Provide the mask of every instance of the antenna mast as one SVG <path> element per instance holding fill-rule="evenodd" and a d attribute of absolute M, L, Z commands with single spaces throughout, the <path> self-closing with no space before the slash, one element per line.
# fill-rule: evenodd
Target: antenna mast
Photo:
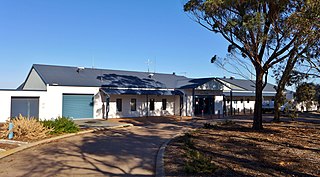
<path fill-rule="evenodd" d="M 148 59 L 146 63 L 148 67 L 148 73 L 150 73 L 150 65 L 152 62 Z"/>

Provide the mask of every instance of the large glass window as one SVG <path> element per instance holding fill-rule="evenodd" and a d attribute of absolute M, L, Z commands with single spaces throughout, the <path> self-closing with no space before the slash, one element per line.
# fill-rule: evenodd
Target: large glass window
<path fill-rule="evenodd" d="M 165 110 L 166 110 L 167 104 L 167 99 L 162 99 L 162 109 Z"/>
<path fill-rule="evenodd" d="M 37 97 L 28 97 L 12 97 L 11 100 L 11 118 L 18 117 L 20 114 L 25 117 L 30 118 L 34 117 L 35 118 L 39 118 L 39 98 Z"/>
<path fill-rule="evenodd" d="M 118 112 L 122 112 L 122 99 L 116 99 L 116 104 L 117 110 Z"/>
<path fill-rule="evenodd" d="M 136 111 L 136 99 L 131 99 L 130 105 L 131 107 L 131 111 Z"/>
<path fill-rule="evenodd" d="M 151 111 L 155 110 L 155 103 L 154 105 L 155 100 L 154 99 L 150 99 L 150 109 Z"/>

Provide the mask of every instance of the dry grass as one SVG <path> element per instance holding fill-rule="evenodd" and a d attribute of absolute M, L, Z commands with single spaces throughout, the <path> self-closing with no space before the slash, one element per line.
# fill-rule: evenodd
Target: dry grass
<path fill-rule="evenodd" d="M 271 124 L 265 125 L 265 130 L 259 132 L 250 130 L 251 124 L 240 124 L 222 125 L 216 126 L 212 129 L 199 129 L 192 133 L 192 139 L 195 149 L 205 154 L 212 159 L 212 162 L 220 168 L 213 174 L 206 174 L 209 176 L 320 176 L 320 132 L 319 127 L 306 123 L 294 123 L 289 126 L 286 124 Z M 184 163 L 188 160 L 185 155 L 186 151 L 184 147 L 184 143 L 178 138 L 167 147 L 165 154 L 165 168 L 167 176 L 204 176 L 206 175 L 188 174 L 184 172 Z"/>
<path fill-rule="evenodd" d="M 12 119 L 12 122 L 14 126 L 13 131 L 15 140 L 28 141 L 32 140 L 30 141 L 46 138 L 48 134 L 53 130 L 46 127 L 44 127 L 42 123 L 41 123 L 35 119 L 29 119 L 24 117 L 20 115 L 20 116 L 14 119 Z M 1 137 L 2 138 L 7 138 L 10 131 L 8 129 L 9 125 L 9 121 L 3 125 L 3 131 Z"/>

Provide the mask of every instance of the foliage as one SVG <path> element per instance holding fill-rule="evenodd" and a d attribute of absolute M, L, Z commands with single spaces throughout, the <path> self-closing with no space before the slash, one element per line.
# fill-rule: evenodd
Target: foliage
<path fill-rule="evenodd" d="M 289 101 L 285 106 L 284 110 L 283 110 L 285 114 L 286 115 L 293 120 L 297 118 L 298 117 L 297 108 L 297 103 L 295 102 Z"/>
<path fill-rule="evenodd" d="M 53 134 L 70 133 L 75 133 L 79 131 L 79 127 L 75 124 L 73 120 L 65 117 L 58 117 L 57 119 L 53 120 L 48 120 L 42 121 L 43 125 L 49 128 L 51 128 L 54 130 L 50 133 Z"/>
<path fill-rule="evenodd" d="M 314 84 L 312 83 L 301 83 L 303 84 L 299 85 L 296 91 L 296 98 L 298 102 L 305 102 L 306 104 L 307 110 L 311 107 L 312 103 L 312 102 L 317 100 L 316 95 L 316 88 Z"/>
<path fill-rule="evenodd" d="M 319 107 L 320 105 L 320 84 L 319 84 L 317 85 L 316 86 L 316 99 L 318 103 Z"/>
<path fill-rule="evenodd" d="M 193 135 L 189 133 L 185 133 L 183 137 L 182 135 L 182 140 L 184 144 L 184 146 L 187 151 L 186 155 L 188 158 L 188 160 L 185 166 L 185 170 L 187 173 L 198 174 L 208 174 L 214 172 L 217 168 L 211 161 L 211 159 L 207 157 L 200 152 L 196 150 L 195 149 L 195 145 L 192 139 Z"/>
<path fill-rule="evenodd" d="M 320 9 L 320 2 L 317 0 L 300 1 L 296 0 L 274 0 L 252 1 L 247 0 L 237 1 L 207 0 L 189 0 L 184 6 L 184 10 L 190 14 L 200 25 L 213 32 L 221 34 L 230 44 L 228 48 L 228 52 L 242 57 L 242 63 L 250 62 L 255 69 L 256 83 L 256 98 L 253 128 L 258 129 L 262 129 L 262 91 L 265 86 L 269 69 L 281 63 L 283 66 L 282 71 L 288 63 L 293 66 L 289 66 L 286 73 L 290 73 L 297 59 L 306 60 L 310 60 L 319 56 L 319 47 Z M 289 77 L 286 75 L 283 80 L 286 81 Z M 288 62 L 289 58 L 293 62 Z"/>
<path fill-rule="evenodd" d="M 213 129 L 217 127 L 218 126 L 208 123 L 204 123 L 203 128 L 206 129 Z"/>
<path fill-rule="evenodd" d="M 194 144 L 192 140 L 192 135 L 189 133 L 185 133 L 183 137 L 182 135 L 182 139 L 186 148 L 189 149 L 190 148 L 194 148 Z"/>
<path fill-rule="evenodd" d="M 196 174 L 210 174 L 217 170 L 219 168 L 214 164 L 212 163 L 211 159 L 203 154 L 196 150 L 189 150 L 187 154 L 187 156 L 189 160 L 186 164 L 185 166 L 185 170 L 187 173 Z"/>
<path fill-rule="evenodd" d="M 18 116 L 20 117 L 13 118 L 11 122 L 13 123 L 14 126 L 13 131 L 14 135 L 14 139 L 21 140 L 35 140 L 40 139 L 48 137 L 46 136 L 53 130 L 50 128 L 46 127 L 40 122 L 33 118 L 29 119 L 20 115 Z M 10 123 L 8 120 L 4 125 L 4 133 L 2 134 L 2 138 L 7 138 L 10 131 L 8 130 L 9 124 Z"/>

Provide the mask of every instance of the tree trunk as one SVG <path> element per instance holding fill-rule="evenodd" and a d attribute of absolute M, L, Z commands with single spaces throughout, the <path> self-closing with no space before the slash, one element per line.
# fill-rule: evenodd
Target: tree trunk
<path fill-rule="evenodd" d="M 278 122 L 280 121 L 280 114 L 281 110 L 280 109 L 281 105 L 280 101 L 282 100 L 283 92 L 285 89 L 285 85 L 288 83 L 290 75 L 298 59 L 295 55 L 294 53 L 292 54 L 291 54 L 287 62 L 287 64 L 278 84 L 276 91 L 277 91 L 275 98 L 274 109 L 274 117 L 273 121 Z"/>
<path fill-rule="evenodd" d="M 255 103 L 254 115 L 253 122 L 253 127 L 251 127 L 255 130 L 261 130 L 263 129 L 262 122 L 262 99 L 263 83 L 263 79 L 264 73 L 262 70 L 262 69 L 257 68 L 256 71 L 256 81 L 255 98 L 256 98 Z"/>
<path fill-rule="evenodd" d="M 280 101 L 282 97 L 282 90 L 280 91 L 278 91 L 279 89 L 278 90 L 277 88 L 277 92 L 275 96 L 274 107 L 274 117 L 273 121 L 278 122 L 280 121 L 280 115 L 281 109 L 280 111 L 281 104 L 280 106 Z"/>

